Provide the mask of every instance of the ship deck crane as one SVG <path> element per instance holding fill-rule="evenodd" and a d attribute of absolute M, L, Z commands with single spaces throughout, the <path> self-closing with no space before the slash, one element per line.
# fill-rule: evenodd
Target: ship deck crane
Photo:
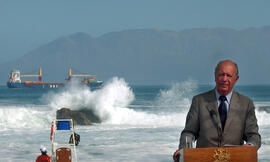
<path fill-rule="evenodd" d="M 71 66 L 69 69 L 69 76 L 68 80 L 70 81 L 72 77 L 95 77 L 95 75 L 79 74 L 72 74 L 71 70 Z"/>

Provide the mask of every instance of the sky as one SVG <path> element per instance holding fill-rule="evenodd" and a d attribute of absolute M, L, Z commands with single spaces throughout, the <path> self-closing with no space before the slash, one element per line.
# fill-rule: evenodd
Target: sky
<path fill-rule="evenodd" d="M 106 33 L 131 29 L 144 29 L 149 28 L 153 29 L 179 31 L 184 29 L 199 28 L 209 28 L 224 27 L 239 30 L 252 27 L 262 27 L 270 24 L 270 0 L 189 0 L 96 0 L 25 0 L 0 0 L 0 63 L 6 62 L 20 57 L 26 54 L 30 51 L 59 37 L 72 34 L 78 32 L 84 32 L 89 34 L 94 37 L 98 37 Z"/>

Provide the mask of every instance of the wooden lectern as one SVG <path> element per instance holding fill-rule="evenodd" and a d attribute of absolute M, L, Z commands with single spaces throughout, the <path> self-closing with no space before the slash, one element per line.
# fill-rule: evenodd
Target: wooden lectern
<path fill-rule="evenodd" d="M 182 152 L 180 161 L 187 162 L 257 162 L 257 147 L 253 146 L 247 147 L 236 146 L 238 147 L 231 146 L 233 147 L 222 147 L 202 148 L 187 148 L 183 149 L 183 152 Z"/>

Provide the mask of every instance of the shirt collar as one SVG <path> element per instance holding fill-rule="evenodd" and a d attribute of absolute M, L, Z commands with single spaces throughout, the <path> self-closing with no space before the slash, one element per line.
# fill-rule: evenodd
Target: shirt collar
<path fill-rule="evenodd" d="M 230 92 L 230 93 L 226 95 L 227 102 L 230 104 L 230 102 L 232 94 L 233 91 Z M 215 92 L 217 101 L 219 101 L 219 97 L 221 96 L 218 92 L 216 88 L 215 87 Z"/>

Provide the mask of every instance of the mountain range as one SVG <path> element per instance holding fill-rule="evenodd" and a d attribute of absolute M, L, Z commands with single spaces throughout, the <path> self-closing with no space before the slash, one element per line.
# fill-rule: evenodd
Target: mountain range
<path fill-rule="evenodd" d="M 270 76 L 268 74 L 270 70 L 270 66 L 269 62 L 270 56 L 270 26 L 266 26 L 259 28 L 249 28 L 241 30 L 236 30 L 228 28 L 203 28 L 189 29 L 178 31 L 169 31 L 153 29 L 139 29 L 111 32 L 95 38 L 88 34 L 80 32 L 58 38 L 31 51 L 18 59 L 8 62 L 0 64 L 0 84 L 4 85 L 8 79 L 9 73 L 12 69 L 16 69 L 20 70 L 22 74 L 37 74 L 40 66 L 43 70 L 43 80 L 51 82 L 64 82 L 64 79 L 68 77 L 68 68 L 71 67 L 74 73 L 87 73 L 96 75 L 98 79 L 106 81 L 115 76 L 122 77 L 130 84 L 168 84 L 193 79 L 203 84 L 214 83 L 214 69 L 217 62 L 223 59 L 232 59 L 238 63 L 240 74 L 240 84 L 266 84 L 270 83 Z"/>

